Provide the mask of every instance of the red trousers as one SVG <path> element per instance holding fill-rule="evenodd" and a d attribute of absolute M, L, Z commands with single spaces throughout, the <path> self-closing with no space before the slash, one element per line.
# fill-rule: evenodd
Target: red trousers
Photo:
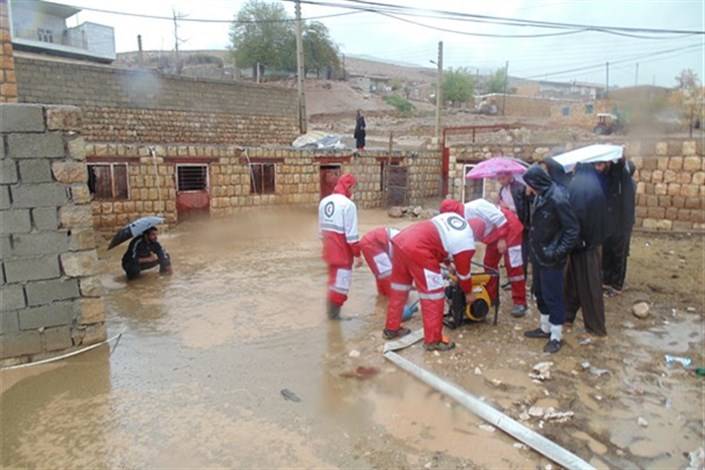
<path fill-rule="evenodd" d="M 327 297 L 330 302 L 339 306 L 342 306 L 345 302 L 347 300 L 352 278 L 352 265 L 344 266 L 340 266 L 328 265 L 328 292 Z"/>
<path fill-rule="evenodd" d="M 364 243 L 364 239 L 360 243 L 361 252 L 366 262 L 376 279 L 378 294 L 388 297 L 390 296 L 390 282 L 392 271 L 392 267 L 391 260 L 386 251 L 381 249 L 373 244 Z"/>
<path fill-rule="evenodd" d="M 392 330 L 400 329 L 403 310 L 413 283 L 417 288 L 419 294 L 424 330 L 424 340 L 426 344 L 440 342 L 442 338 L 444 299 L 445 295 L 442 276 L 439 262 L 428 253 L 421 252 L 410 255 L 403 252 L 395 247 L 394 256 L 392 260 L 391 293 L 387 311 L 386 328 Z"/>
<path fill-rule="evenodd" d="M 507 276 L 511 284 L 512 298 L 514 305 L 527 305 L 526 294 L 525 277 L 522 254 L 522 232 L 519 230 L 518 235 L 514 233 L 509 236 L 506 241 L 507 245 L 507 250 L 504 254 L 505 267 Z M 498 269 L 499 262 L 502 256 L 499 252 L 497 246 L 498 241 L 487 245 L 483 262 L 486 267 L 494 269 Z M 498 284 L 498 278 L 493 276 L 487 286 L 490 297 L 493 300 L 497 294 Z"/>

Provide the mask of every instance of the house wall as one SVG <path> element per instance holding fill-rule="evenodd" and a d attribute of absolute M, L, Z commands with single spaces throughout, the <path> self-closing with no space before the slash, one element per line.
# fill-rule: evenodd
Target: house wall
<path fill-rule="evenodd" d="M 209 213 L 214 216 L 228 216 L 240 208 L 265 205 L 291 205 L 316 206 L 320 198 L 320 165 L 339 165 L 342 172 L 352 172 L 358 180 L 354 199 L 360 207 L 380 207 L 384 205 L 384 193 L 381 188 L 381 163 L 389 159 L 389 154 L 381 152 L 366 152 L 358 157 L 347 153 L 325 153 L 284 149 L 243 148 L 223 145 L 153 145 L 154 157 L 150 153 L 150 147 L 118 143 L 114 144 L 90 144 L 86 145 L 87 163 L 127 163 L 129 194 L 128 200 L 92 200 L 92 207 L 95 226 L 102 230 L 113 229 L 143 215 L 163 214 L 168 224 L 180 220 L 177 208 L 176 167 L 180 164 L 208 164 L 209 180 Z M 409 187 L 408 204 L 421 204 L 425 199 L 438 196 L 440 189 L 440 158 L 436 152 L 394 152 L 391 159 L 408 168 Z M 250 194 L 250 163 L 272 163 L 276 167 L 275 194 Z"/>
<path fill-rule="evenodd" d="M 7 102 L 15 102 L 17 99 L 17 90 L 12 46 L 8 20 L 7 0 L 0 0 L 0 103 Z"/>
<path fill-rule="evenodd" d="M 88 188 L 83 141 L 77 132 L 80 127 L 80 111 L 76 108 L 15 104 L 0 104 L 0 365 L 34 360 L 60 351 L 103 341 L 106 336 L 102 287 L 97 276 L 98 264 Z"/>
<path fill-rule="evenodd" d="M 258 146 L 272 144 L 289 145 L 298 134 L 297 113 L 297 97 L 294 89 L 229 81 L 220 81 L 164 75 L 152 70 L 132 70 L 61 60 L 52 60 L 25 55 L 16 58 L 15 65 L 17 76 L 19 101 L 30 103 L 54 103 L 80 106 L 84 112 L 83 135 L 88 142 L 106 142 L 166 144 L 199 143 Z"/>

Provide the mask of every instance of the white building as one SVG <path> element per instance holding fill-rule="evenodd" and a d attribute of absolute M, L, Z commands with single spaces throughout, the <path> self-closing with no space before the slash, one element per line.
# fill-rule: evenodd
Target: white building
<path fill-rule="evenodd" d="M 114 30 L 109 26 L 88 22 L 84 22 L 72 27 L 67 26 L 67 20 L 80 12 L 81 8 L 38 0 L 9 0 L 10 29 L 13 46 L 16 49 L 84 59 L 101 62 L 113 62 L 116 57 L 115 49 Z"/>

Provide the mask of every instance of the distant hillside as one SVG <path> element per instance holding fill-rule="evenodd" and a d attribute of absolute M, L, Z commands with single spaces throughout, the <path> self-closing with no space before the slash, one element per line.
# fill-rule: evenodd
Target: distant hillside
<path fill-rule="evenodd" d="M 436 72 L 435 68 L 429 68 L 417 66 L 410 64 L 387 62 L 381 59 L 376 59 L 365 56 L 345 56 L 345 68 L 348 74 L 358 75 L 387 77 L 426 83 L 429 83 L 435 80 Z"/>

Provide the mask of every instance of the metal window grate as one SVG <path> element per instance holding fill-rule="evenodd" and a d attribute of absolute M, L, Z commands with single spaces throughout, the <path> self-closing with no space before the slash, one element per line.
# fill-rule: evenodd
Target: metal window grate
<path fill-rule="evenodd" d="M 472 164 L 470 165 L 465 165 L 463 175 L 464 175 L 463 198 L 463 202 L 468 202 L 476 199 L 483 198 L 485 194 L 485 180 L 483 179 L 480 180 L 468 179 L 465 177 L 469 172 L 476 165 Z"/>
<path fill-rule="evenodd" d="M 177 191 L 200 191 L 207 190 L 208 184 L 208 165 L 177 165 Z"/>

